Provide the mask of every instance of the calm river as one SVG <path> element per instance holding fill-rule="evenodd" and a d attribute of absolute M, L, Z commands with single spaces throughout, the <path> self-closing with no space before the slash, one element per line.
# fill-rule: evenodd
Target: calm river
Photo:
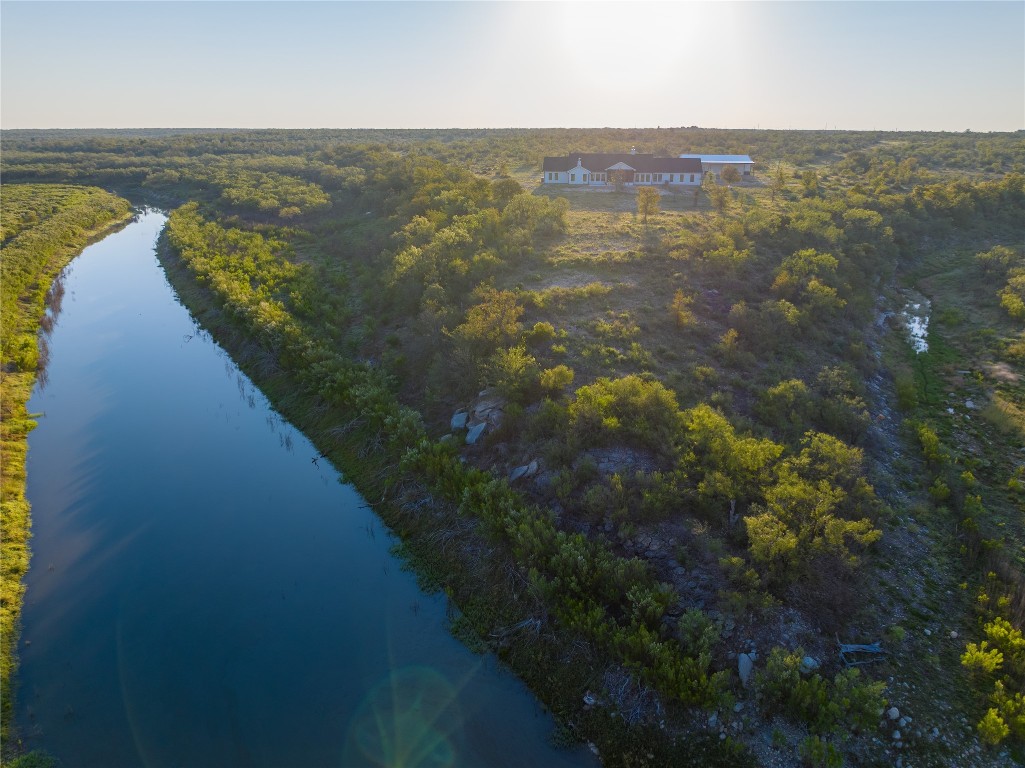
<path fill-rule="evenodd" d="M 489 656 L 476 656 L 448 634 L 444 597 L 424 594 L 388 550 L 395 542 L 372 512 L 295 428 L 284 422 L 221 349 L 202 332 L 174 297 L 153 250 L 165 216 L 149 211 L 128 227 L 85 250 L 66 272 L 63 308 L 52 336 L 48 383 L 30 402 L 30 411 L 45 413 L 29 440 L 28 493 L 33 509 L 32 567 L 27 579 L 17 696 L 17 722 L 28 747 L 44 747 L 70 768 L 136 766 L 550 766 L 594 764 L 587 750 L 557 751 L 548 742 L 553 723 L 522 684 Z"/>

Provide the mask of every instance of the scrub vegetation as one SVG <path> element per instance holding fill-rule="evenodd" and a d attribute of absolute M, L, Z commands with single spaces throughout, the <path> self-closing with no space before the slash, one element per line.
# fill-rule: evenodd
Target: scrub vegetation
<path fill-rule="evenodd" d="M 3 458 L 0 473 L 0 626 L 0 699 L 2 710 L 0 741 L 7 750 L 10 744 L 12 706 L 11 687 L 17 656 L 18 623 L 24 590 L 22 578 L 29 566 L 30 507 L 25 497 L 27 435 L 35 424 L 26 406 L 37 378 L 45 373 L 47 358 L 46 336 L 57 316 L 62 295 L 60 283 L 53 281 L 60 271 L 90 240 L 130 215 L 128 201 L 95 187 L 24 184 L 3 187 L 3 204 L 0 210 L 0 376 L 0 446 Z"/>
<path fill-rule="evenodd" d="M 402 550 L 428 586 L 444 590 L 462 611 L 452 629 L 472 647 L 491 647 L 522 675 L 560 719 L 559 740 L 590 740 L 608 765 L 882 764 L 995 765 L 1022 758 L 1025 739 L 1025 548 L 1025 341 L 1024 337 L 1025 139 L 1019 134 L 667 130 L 122 132 L 5 132 L 3 170 L 7 183 L 88 181 L 172 209 L 162 256 L 180 295 L 275 401 L 356 484 L 403 540 Z M 631 147 L 660 154 L 744 152 L 759 162 L 753 179 L 680 192 L 540 186 L 541 156 Z M 929 300 L 928 349 L 917 353 L 901 321 L 913 289 Z M 841 664 L 837 643 L 879 644 L 884 653 L 858 669 Z"/>

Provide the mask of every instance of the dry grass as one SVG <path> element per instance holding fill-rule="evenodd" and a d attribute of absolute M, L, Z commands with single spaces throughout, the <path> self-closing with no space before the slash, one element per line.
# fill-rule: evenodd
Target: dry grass
<path fill-rule="evenodd" d="M 1016 435 L 1025 441 L 1025 410 L 998 393 L 994 393 L 989 404 L 982 409 L 981 414 L 984 418 L 1004 433 Z"/>
<path fill-rule="evenodd" d="M 1009 364 L 1005 362 L 998 362 L 985 365 L 984 368 L 989 376 L 997 381 L 1014 384 L 1020 381 L 1021 376 L 1011 368 Z"/>

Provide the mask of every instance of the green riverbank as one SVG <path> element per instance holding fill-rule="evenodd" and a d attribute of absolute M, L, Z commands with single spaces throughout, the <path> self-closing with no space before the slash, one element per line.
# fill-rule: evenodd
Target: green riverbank
<path fill-rule="evenodd" d="M 35 424 L 26 407 L 38 377 L 46 372 L 47 350 L 45 334 L 58 310 L 63 291 L 53 280 L 84 248 L 131 218 L 130 202 L 98 188 L 57 185 L 9 185 L 4 187 L 0 239 L 0 325 L 4 331 L 0 350 L 0 445 L 3 451 L 0 466 L 0 658 L 0 728 L 5 758 L 16 748 L 11 723 L 13 709 L 11 683 L 17 664 L 18 625 L 24 592 L 22 578 L 29 565 L 30 509 L 25 495 L 27 436 Z"/>
<path fill-rule="evenodd" d="M 426 590 L 443 590 L 453 605 L 452 632 L 474 651 L 493 651 L 524 680 L 561 723 L 553 737 L 558 742 L 590 741 L 608 764 L 748 765 L 750 759 L 741 746 L 693 730 L 677 740 L 667 731 L 633 722 L 621 703 L 582 705 L 586 693 L 608 687 L 610 674 L 617 677 L 628 695 L 642 695 L 628 670 L 596 643 L 582 643 L 576 633 L 554 628 L 548 604 L 481 508 L 488 506 L 489 498 L 460 499 L 447 498 L 440 486 L 450 483 L 458 493 L 466 479 L 450 475 L 442 479 L 421 464 L 415 468 L 406 461 L 395 435 L 404 431 L 395 425 L 404 409 L 394 404 L 397 416 L 381 419 L 361 407 L 341 404 L 325 394 L 324 373 L 287 367 L 295 341 L 267 341 L 288 335 L 280 326 L 268 336 L 245 327 L 254 320 L 221 292 L 205 287 L 210 277 L 195 274 L 171 246 L 165 230 L 157 253 L 179 298 L 289 421 L 298 426 L 358 490 L 402 541 L 399 549 Z M 685 708 L 671 703 L 678 723 L 686 721 Z M 434 452 L 443 467 L 447 459 Z"/>

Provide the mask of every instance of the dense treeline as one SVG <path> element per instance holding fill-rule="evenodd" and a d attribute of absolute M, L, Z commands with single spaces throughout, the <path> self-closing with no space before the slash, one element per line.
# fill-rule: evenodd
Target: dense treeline
<path fill-rule="evenodd" d="M 791 131 L 670 128 L 656 129 L 351 130 L 145 131 L 70 132 L 66 131 L 4 131 L 5 166 L 11 180 L 66 180 L 87 175 L 94 179 L 141 182 L 156 169 L 177 170 L 197 160 L 243 160 L 261 157 L 281 173 L 287 164 L 296 175 L 314 182 L 320 162 L 331 164 L 333 152 L 357 145 L 377 146 L 405 154 L 424 154 L 480 173 L 518 169 L 540 173 L 540 162 L 545 155 L 563 155 L 570 151 L 620 152 L 636 146 L 637 150 L 670 157 L 684 152 L 751 154 L 764 170 L 781 161 L 791 165 L 827 164 L 848 156 L 860 173 L 868 170 L 868 164 L 883 166 L 911 162 L 917 167 L 953 170 L 974 175 L 1025 171 L 1025 154 L 1020 133 L 992 134 L 939 134 L 880 131 Z"/>
<path fill-rule="evenodd" d="M 37 376 L 46 366 L 46 339 L 39 335 L 40 325 L 46 330 L 59 308 L 61 293 L 59 284 L 50 285 L 59 271 L 96 233 L 129 216 L 129 202 L 97 188 L 60 186 L 20 185 L 3 188 L 3 205 L 0 211 L 0 327 L 4 333 L 0 342 L 0 447 L 3 459 L 0 472 L 0 658 L 1 742 L 10 744 L 11 680 L 15 667 L 18 623 L 24 590 L 21 580 L 29 565 L 29 505 L 25 497 L 25 463 L 28 432 L 36 425 L 25 408 Z"/>
<path fill-rule="evenodd" d="M 322 428 L 323 412 L 350 414 L 336 433 L 357 429 L 397 493 L 411 484 L 471 522 L 522 584 L 504 616 L 558 627 L 560 636 L 585 639 L 596 668 L 625 669 L 657 698 L 641 719 L 651 723 L 664 704 L 675 712 L 669 734 L 687 731 L 686 706 L 730 712 L 730 697 L 750 698 L 734 672 L 740 636 L 766 651 L 767 662 L 750 683 L 761 716 L 793 718 L 809 731 L 802 753 L 825 760 L 845 748 L 838 734 L 871 728 L 882 704 L 883 686 L 842 669 L 804 670 L 804 649 L 824 661 L 837 634 L 879 635 L 891 629 L 874 585 L 894 573 L 885 556 L 921 475 L 920 497 L 936 499 L 936 525 L 964 550 L 958 578 L 975 579 L 990 560 L 975 556 L 999 536 L 1020 541 L 1025 522 L 1007 514 L 1014 491 L 994 491 L 997 469 L 976 465 L 970 482 L 962 459 L 936 464 L 942 450 L 923 440 L 925 470 L 893 480 L 891 442 L 907 439 L 897 414 L 887 417 L 885 365 L 895 369 L 898 403 L 918 423 L 938 408 L 933 357 L 909 358 L 900 336 L 884 334 L 895 285 L 937 242 L 984 242 L 976 267 L 1000 281 L 986 293 L 1009 321 L 1017 318 L 1025 196 L 1021 136 L 650 129 L 637 131 L 255 132 L 84 135 L 5 133 L 6 178 L 88 178 L 153 199 L 191 201 L 171 215 L 167 242 L 228 318 L 300 384 L 299 395 Z M 751 153 L 761 165 L 754 182 L 661 197 L 661 209 L 636 216 L 630 192 L 531 191 L 543 154 L 624 149 L 665 153 L 700 151 Z M 996 664 L 988 641 L 964 666 L 984 669 L 989 741 L 1015 737 L 1017 663 Z M 1009 610 L 1021 565 L 1006 557 L 995 578 L 1012 597 L 985 616 L 986 626 L 1011 625 L 999 653 L 1012 660 L 1022 617 Z M 502 415 L 473 447 L 449 432 L 450 416 L 481 400 L 501 403 Z M 530 480 L 506 480 L 511 469 L 540 466 Z M 993 342 L 995 353 L 1014 364 L 1013 344 Z M 496 629 L 491 615 L 475 628 L 484 637 Z M 799 628 L 783 639 L 778 631 L 784 617 Z M 569 703 L 559 715 L 583 724 Z M 755 727 L 738 715 L 735 733 Z"/>

